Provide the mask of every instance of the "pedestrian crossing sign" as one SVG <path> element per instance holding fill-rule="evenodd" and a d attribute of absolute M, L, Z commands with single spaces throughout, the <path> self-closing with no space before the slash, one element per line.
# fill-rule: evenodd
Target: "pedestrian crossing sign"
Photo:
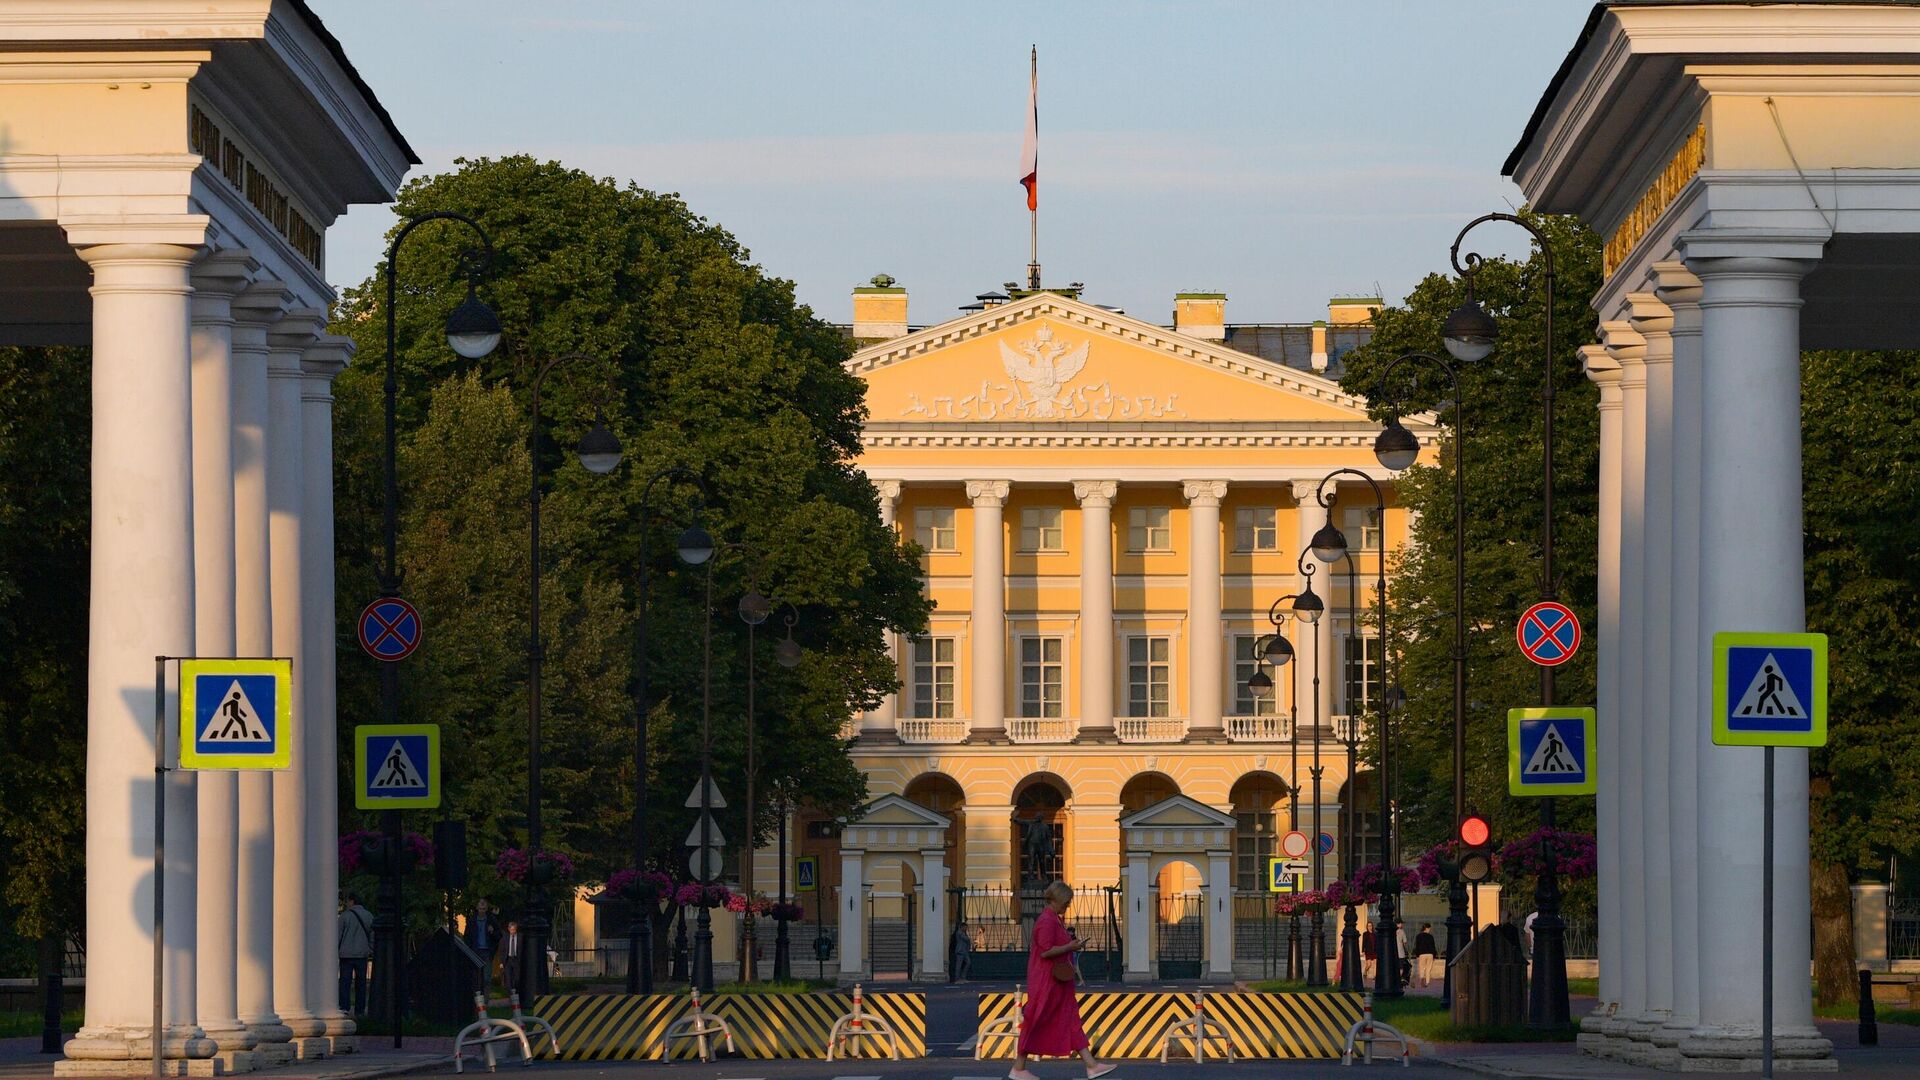
<path fill-rule="evenodd" d="M 797 858 L 795 863 L 796 877 L 796 892 L 810 892 L 818 890 L 819 868 L 819 856 L 810 855 Z"/>
<path fill-rule="evenodd" d="M 355 806 L 359 809 L 402 809 L 435 808 L 441 805 L 440 746 L 438 725 L 427 724 L 359 725 L 355 732 Z"/>
<path fill-rule="evenodd" d="M 1827 684 L 1828 650 L 1824 633 L 1775 633 L 1719 632 L 1713 635 L 1713 742 L 1718 745 L 1818 747 L 1827 743 Z"/>
<path fill-rule="evenodd" d="M 290 659 L 228 659 L 186 659 L 181 661 L 179 691 L 179 765 L 184 770 L 278 770 L 290 768 L 293 733 L 292 664 Z"/>
<path fill-rule="evenodd" d="M 1594 758 L 1596 714 L 1592 708 L 1517 708 L 1509 710 L 1509 792 L 1517 796 L 1593 795 L 1597 789 Z"/>

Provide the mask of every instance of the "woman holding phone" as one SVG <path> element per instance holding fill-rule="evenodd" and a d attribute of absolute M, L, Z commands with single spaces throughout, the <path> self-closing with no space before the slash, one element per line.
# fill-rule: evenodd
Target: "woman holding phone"
<path fill-rule="evenodd" d="M 1116 1065 L 1099 1062 L 1092 1054 L 1079 1015 L 1076 992 L 1078 970 L 1073 958 L 1087 944 L 1069 931 L 1062 919 L 1074 896 L 1071 889 L 1064 881 L 1055 881 L 1043 891 L 1044 906 L 1033 929 L 1027 977 L 1028 997 L 1024 1010 L 1014 1069 L 1009 1074 L 1009 1080 L 1039 1080 L 1028 1066 L 1031 1055 L 1080 1056 L 1086 1066 L 1088 1080 L 1095 1080 L 1115 1070 Z"/>

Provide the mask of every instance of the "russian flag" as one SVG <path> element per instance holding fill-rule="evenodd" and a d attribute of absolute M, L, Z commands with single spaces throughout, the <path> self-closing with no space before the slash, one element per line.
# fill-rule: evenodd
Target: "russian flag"
<path fill-rule="evenodd" d="M 1026 188 L 1028 210 L 1037 212 L 1037 139 L 1038 135 L 1037 112 L 1037 50 L 1035 56 L 1035 66 L 1030 84 L 1029 106 L 1021 160 L 1021 177 L 1019 182 Z"/>

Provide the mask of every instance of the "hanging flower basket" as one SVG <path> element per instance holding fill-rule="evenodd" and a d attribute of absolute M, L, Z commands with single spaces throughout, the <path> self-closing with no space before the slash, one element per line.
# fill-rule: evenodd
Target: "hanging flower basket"
<path fill-rule="evenodd" d="M 794 902 L 775 902 L 770 905 L 769 912 L 770 916 L 778 922 L 791 922 L 800 921 L 804 916 L 804 910 L 801 904 Z"/>
<path fill-rule="evenodd" d="M 1354 875 L 1353 885 L 1375 899 L 1385 891 L 1396 894 L 1417 891 L 1420 885 L 1418 872 L 1412 868 L 1402 867 L 1387 868 L 1380 864 L 1369 864 L 1358 869 Z"/>
<path fill-rule="evenodd" d="M 381 874 L 389 871 L 390 854 L 386 836 L 380 831 L 362 829 L 343 834 L 338 838 L 337 847 L 341 874 L 346 875 L 365 873 Z M 434 857 L 433 845 L 425 836 L 414 832 L 404 832 L 397 853 L 397 865 L 392 866 L 392 872 L 404 874 L 421 865 L 431 864 Z"/>
<path fill-rule="evenodd" d="M 703 885 L 698 883 L 686 883 L 679 886 L 674 895 L 675 902 L 681 906 L 716 908 L 728 906 L 734 895 L 724 884 Z"/>
<path fill-rule="evenodd" d="M 1337 880 L 1326 885 L 1325 893 L 1332 907 L 1364 906 L 1375 902 L 1378 898 L 1376 893 L 1368 891 L 1356 882 Z"/>
<path fill-rule="evenodd" d="M 672 879 L 666 873 L 655 870 L 642 871 L 630 869 L 623 869 L 612 874 L 606 883 L 606 893 L 613 897 L 642 904 L 655 904 L 674 889 Z"/>
<path fill-rule="evenodd" d="M 546 850 L 528 852 L 515 848 L 507 848 L 496 858 L 495 871 L 502 879 L 521 884 L 540 886 L 555 882 L 567 883 L 573 880 L 576 871 L 569 857 L 562 852 Z"/>
<path fill-rule="evenodd" d="M 1561 879 L 1574 880 L 1592 877 L 1597 873 L 1597 854 L 1594 838 L 1591 834 L 1558 829 L 1539 828 L 1530 834 L 1503 847 L 1498 854 L 1503 868 L 1535 877 L 1543 872 L 1546 866 L 1547 844 L 1551 842 L 1554 869 Z"/>
<path fill-rule="evenodd" d="M 1292 894 L 1283 894 L 1274 901 L 1274 913 L 1283 916 L 1310 916 L 1327 912 L 1334 906 L 1325 891 L 1310 891 Z"/>

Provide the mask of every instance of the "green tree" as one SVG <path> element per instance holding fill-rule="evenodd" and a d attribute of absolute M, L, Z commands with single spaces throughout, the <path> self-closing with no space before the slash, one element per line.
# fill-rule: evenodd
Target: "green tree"
<path fill-rule="evenodd" d="M 0 757 L 0 844 L 0 930 L 9 927 L 23 939 L 81 934 L 84 888 L 87 609 L 89 590 L 89 529 L 90 353 L 85 349 L 0 347 L 0 656 L 0 728 L 8 733 L 8 752 Z M 31 951 L 12 950 L 0 962 L 6 976 L 32 973 Z"/>
<path fill-rule="evenodd" d="M 1488 260 L 1474 282 L 1478 297 L 1500 324 L 1500 342 L 1489 358 L 1456 366 L 1466 409 L 1466 605 L 1468 632 L 1467 803 L 1488 815 L 1502 841 L 1522 837 L 1537 827 L 1538 801 L 1507 795 L 1506 713 L 1509 708 L 1538 704 L 1539 670 L 1514 647 L 1515 625 L 1524 609 L 1540 598 L 1542 370 L 1545 331 L 1544 262 L 1536 249 L 1526 261 Z M 1446 315 L 1467 298 L 1464 283 L 1447 274 L 1424 278 L 1401 306 L 1381 311 L 1371 342 L 1347 356 L 1342 388 L 1368 397 L 1383 417 L 1391 399 L 1406 411 L 1438 409 L 1449 434 L 1441 464 L 1410 468 L 1398 482 L 1398 499 L 1418 513 L 1412 541 L 1389 576 L 1390 628 L 1400 660 L 1391 674 L 1409 695 L 1408 707 L 1395 721 L 1395 788 L 1402 810 L 1403 852 L 1417 852 L 1451 834 L 1454 495 L 1451 386 L 1437 366 L 1412 362 L 1400 366 L 1384 388 L 1379 379 L 1391 360 L 1413 350 L 1447 357 L 1439 332 Z M 1600 283 L 1599 244 L 1594 234 L 1569 218 L 1534 216 L 1552 244 L 1556 270 L 1554 366 L 1555 394 L 1555 564 L 1559 598 L 1593 626 L 1597 583 L 1597 392 L 1574 357 L 1576 347 L 1594 341 L 1596 319 L 1589 302 Z M 1593 699 L 1595 649 L 1588 647 L 1556 672 L 1556 697 L 1562 703 L 1589 703 Z M 1562 798 L 1557 806 L 1560 827 L 1592 830 L 1592 800 Z"/>
<path fill-rule="evenodd" d="M 455 223 L 417 229 L 400 255 L 399 351 L 405 591 L 423 608 L 426 644 L 402 672 L 404 712 L 459 732 L 447 751 L 457 812 L 480 827 L 471 847 L 481 861 L 522 834 L 525 801 L 526 437 L 533 372 L 548 359 L 575 350 L 595 357 L 556 366 L 542 391 L 544 630 L 549 660 L 543 724 L 548 843 L 576 853 L 594 878 L 630 862 L 632 796 L 631 635 L 642 549 L 653 580 L 648 617 L 651 684 L 649 816 L 656 863 L 674 868 L 693 814 L 680 806 L 698 773 L 707 571 L 680 565 L 673 541 L 694 518 L 731 547 L 714 560 L 712 641 L 712 723 L 717 777 L 730 804 L 721 828 L 736 843 L 744 832 L 746 632 L 733 607 L 749 585 L 793 609 L 806 659 L 793 671 L 772 663 L 786 608 L 759 632 L 755 713 L 760 791 L 781 782 L 832 814 L 858 806 L 866 789 L 839 736 L 843 722 L 896 688 L 884 633 L 922 629 L 927 611 L 914 559 L 879 522 L 874 489 L 853 466 L 865 413 L 862 383 L 846 371 L 847 339 L 794 301 L 792 283 L 766 276 L 732 237 L 678 200 L 527 157 L 461 162 L 457 171 L 408 184 L 395 208 L 400 216 L 447 209 L 476 217 L 491 235 L 498 255 L 482 291 L 506 330 L 499 350 L 481 361 L 462 360 L 445 346 L 442 322 L 467 289 L 459 258 L 473 237 Z M 359 362 L 338 380 L 337 477 L 340 608 L 345 621 L 375 592 L 380 538 L 380 395 L 385 286 L 379 273 L 346 294 L 335 326 L 360 342 Z M 594 477 L 575 463 L 569 447 L 601 416 L 620 436 L 626 461 L 614 475 Z M 341 662 L 342 717 L 378 716 L 376 665 L 351 649 Z M 645 536 L 636 529 L 643 484 L 669 466 L 698 475 L 705 489 L 673 480 L 657 485 Z M 763 811 L 757 830 L 768 839 L 775 822 Z"/>

